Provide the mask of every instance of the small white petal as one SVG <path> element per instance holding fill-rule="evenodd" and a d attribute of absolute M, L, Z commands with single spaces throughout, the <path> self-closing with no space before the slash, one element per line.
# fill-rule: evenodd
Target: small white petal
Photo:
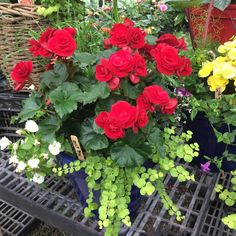
<path fill-rule="evenodd" d="M 35 90 L 35 85 L 33 84 L 27 88 L 30 90 Z"/>
<path fill-rule="evenodd" d="M 16 172 L 20 173 L 20 172 L 24 171 L 27 165 L 22 161 L 20 161 L 17 166 L 16 171 Z"/>
<path fill-rule="evenodd" d="M 17 143 L 13 143 L 13 146 L 12 147 L 15 152 L 19 147 L 19 144 Z"/>
<path fill-rule="evenodd" d="M 59 154 L 61 152 L 60 148 L 61 150 L 61 144 L 59 142 L 55 141 L 53 143 L 48 146 L 48 148 L 51 154 L 55 156 Z"/>
<path fill-rule="evenodd" d="M 37 173 L 36 172 L 33 176 L 33 180 L 32 178 L 33 182 L 34 182 L 38 184 L 42 184 L 44 181 L 45 176 L 41 174 Z"/>
<path fill-rule="evenodd" d="M 33 159 L 28 160 L 28 165 L 33 169 L 39 168 L 38 167 L 38 166 L 40 162 L 40 160 L 36 158 L 31 158 Z"/>
<path fill-rule="evenodd" d="M 40 142 L 36 139 L 34 142 L 34 146 L 36 146 L 40 145 Z"/>
<path fill-rule="evenodd" d="M 25 130 L 26 130 L 32 133 L 38 132 L 39 128 L 36 122 L 32 120 L 28 120 L 25 125 Z"/>
<path fill-rule="evenodd" d="M 0 148 L 2 151 L 6 149 L 9 145 L 9 144 L 13 143 L 6 137 L 4 137 L 0 139 Z"/>
<path fill-rule="evenodd" d="M 9 164 L 13 163 L 14 164 L 18 164 L 19 162 L 17 155 L 14 155 L 10 157 L 9 160 Z"/>

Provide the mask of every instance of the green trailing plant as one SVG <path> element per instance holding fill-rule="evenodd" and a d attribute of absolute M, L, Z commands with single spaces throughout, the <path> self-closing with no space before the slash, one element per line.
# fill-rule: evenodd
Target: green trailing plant
<path fill-rule="evenodd" d="M 215 190 L 218 194 L 219 192 L 219 198 L 223 201 L 224 201 L 227 206 L 232 207 L 236 202 L 236 171 L 232 171 L 231 174 L 232 174 L 231 183 L 232 186 L 231 187 L 232 190 L 224 189 L 224 187 L 223 186 L 219 184 L 215 186 Z M 231 214 L 222 218 L 222 222 L 230 228 L 236 230 L 236 214 Z"/>
<path fill-rule="evenodd" d="M 156 190 L 160 196 L 163 205 L 170 215 L 175 215 L 178 222 L 184 219 L 184 217 L 179 209 L 175 205 L 167 193 L 163 182 L 167 173 L 170 173 L 172 177 L 176 178 L 181 182 L 188 180 L 194 180 L 194 176 L 186 170 L 183 166 L 174 164 L 176 157 L 183 158 L 185 162 L 190 162 L 194 157 L 198 156 L 199 147 L 197 143 L 186 144 L 192 138 L 192 134 L 189 130 L 186 133 L 176 134 L 174 128 L 166 128 L 164 131 L 164 139 L 162 140 L 160 131 L 153 132 L 149 138 L 152 142 L 152 160 L 156 167 L 152 167 L 138 166 L 134 168 L 124 167 L 120 167 L 111 157 L 105 158 L 101 156 L 95 156 L 91 153 L 86 153 L 86 160 L 82 162 L 78 160 L 59 168 L 55 168 L 52 170 L 60 176 L 83 169 L 87 175 L 86 179 L 88 184 L 89 194 L 87 201 L 88 206 L 84 210 L 85 216 L 88 217 L 94 216 L 94 211 L 98 210 L 99 220 L 98 224 L 100 228 L 106 227 L 106 236 L 118 235 L 120 223 L 121 222 L 128 226 L 131 226 L 128 206 L 130 202 L 130 197 L 132 186 L 137 186 L 140 190 L 141 195 L 152 195 Z M 94 191 L 100 191 L 100 205 L 93 201 Z M 164 146 L 160 145 L 162 141 Z M 159 147 L 163 147 L 162 151 Z"/>

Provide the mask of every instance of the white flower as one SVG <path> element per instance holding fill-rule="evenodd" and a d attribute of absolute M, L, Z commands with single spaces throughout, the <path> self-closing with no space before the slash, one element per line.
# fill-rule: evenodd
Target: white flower
<path fill-rule="evenodd" d="M 33 176 L 33 180 L 32 178 L 33 182 L 34 182 L 38 184 L 42 184 L 44 181 L 45 175 L 39 173 L 35 173 Z"/>
<path fill-rule="evenodd" d="M 0 139 L 0 148 L 2 151 L 6 149 L 8 146 L 8 145 L 12 143 L 7 137 L 4 137 Z"/>
<path fill-rule="evenodd" d="M 40 145 L 40 142 L 36 139 L 35 138 L 34 145 L 35 146 Z"/>
<path fill-rule="evenodd" d="M 28 90 L 35 90 L 35 85 L 33 83 L 32 85 L 28 87 Z"/>
<path fill-rule="evenodd" d="M 24 130 L 20 129 L 16 131 L 16 134 L 21 135 L 22 135 L 26 132 Z"/>
<path fill-rule="evenodd" d="M 48 148 L 51 154 L 55 156 L 59 154 L 60 153 L 61 145 L 59 142 L 55 141 L 53 143 L 48 146 Z"/>
<path fill-rule="evenodd" d="M 20 161 L 17 166 L 16 171 L 17 172 L 19 173 L 25 170 L 26 166 L 27 166 L 26 163 L 25 163 L 22 161 Z"/>
<path fill-rule="evenodd" d="M 49 158 L 49 154 L 47 153 L 43 153 L 40 155 L 44 158 L 43 159 L 47 160 Z"/>
<path fill-rule="evenodd" d="M 33 169 L 39 168 L 38 167 L 38 166 L 40 162 L 40 160 L 36 158 L 31 158 L 33 159 L 28 160 L 28 165 Z"/>
<path fill-rule="evenodd" d="M 25 140 L 21 140 L 20 143 L 22 146 L 25 142 Z"/>
<path fill-rule="evenodd" d="M 19 162 L 17 155 L 14 155 L 10 157 L 9 160 L 9 164 L 13 163 L 14 164 L 18 164 Z"/>
<path fill-rule="evenodd" d="M 47 162 L 48 167 L 52 167 L 55 166 L 55 162 L 53 158 L 50 158 Z"/>
<path fill-rule="evenodd" d="M 30 131 L 28 132 L 34 133 L 38 131 L 39 129 L 39 128 L 36 122 L 32 120 L 28 120 L 25 125 L 25 130 Z"/>
<path fill-rule="evenodd" d="M 18 148 L 19 146 L 19 144 L 18 143 L 13 143 L 12 147 L 15 152 Z"/>

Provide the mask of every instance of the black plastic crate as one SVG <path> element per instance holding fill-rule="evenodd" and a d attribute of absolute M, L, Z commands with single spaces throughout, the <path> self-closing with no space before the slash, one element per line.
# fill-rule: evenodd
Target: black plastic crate
<path fill-rule="evenodd" d="M 217 176 L 213 174 L 206 174 L 192 167 L 185 165 L 186 168 L 193 174 L 195 174 L 196 182 L 190 181 L 182 183 L 168 175 L 165 180 L 165 184 L 172 199 L 186 217 L 182 222 L 177 222 L 174 216 L 170 217 L 168 213 L 162 206 L 159 195 L 155 194 L 147 199 L 144 211 L 136 219 L 133 225 L 126 236 L 150 235 L 151 236 L 199 236 L 199 230 L 205 215 L 205 211 L 208 206 L 210 201 L 210 197 L 217 179 Z"/>
<path fill-rule="evenodd" d="M 236 231 L 230 229 L 225 225 L 222 223 L 221 219 L 226 216 L 233 213 L 235 214 L 236 212 L 236 206 L 230 207 L 229 207 L 222 201 L 218 198 L 218 194 L 213 192 L 213 195 L 214 201 L 212 201 L 206 215 L 201 231 L 201 236 L 234 236 L 236 235 Z M 218 183 L 224 186 L 225 188 L 230 189 L 231 183 L 230 184 L 231 176 L 229 173 L 224 173 L 223 175 L 219 176 Z"/>
<path fill-rule="evenodd" d="M 15 141 L 18 139 L 19 135 L 16 134 L 17 129 L 21 128 L 22 126 L 22 129 L 24 125 L 19 123 L 13 124 L 11 122 L 11 118 L 19 113 L 21 106 L 22 100 L 26 98 L 28 96 L 27 94 L 7 93 L 0 93 L 0 137 L 4 137 L 4 136 L 8 137 L 11 141 Z"/>
<path fill-rule="evenodd" d="M 25 231 L 29 228 L 34 221 L 34 218 L 30 215 L 23 211 L 18 209 L 6 202 L 0 199 L 0 226 L 3 236 L 16 236 L 25 235 Z"/>
<path fill-rule="evenodd" d="M 58 179 L 54 177 L 48 177 L 46 182 L 47 188 L 41 188 L 37 185 L 29 182 L 21 175 L 14 173 L 14 166 L 6 164 L 8 156 L 4 153 L 0 159 L 2 167 L 0 173 L 0 197 L 25 210 L 30 214 L 43 221 L 48 223 L 61 230 L 76 236 L 91 235 L 103 235 L 103 232 L 99 231 L 96 219 L 88 219 L 84 217 L 82 206 L 78 201 L 75 193 L 71 185 L 67 179 Z M 180 208 L 182 212 L 186 214 L 186 219 L 180 223 L 176 222 L 173 217 L 169 217 L 166 211 L 163 207 L 157 194 L 142 200 L 142 206 L 138 215 L 135 219 L 131 228 L 122 227 L 121 231 L 121 235 L 133 236 L 142 235 L 175 235 L 198 235 L 205 212 L 216 180 L 216 176 L 202 173 L 199 173 L 196 184 L 189 180 L 186 184 L 181 184 L 177 181 L 173 181 L 171 177 L 167 176 L 165 182 L 169 191 L 175 202 Z M 192 173 L 197 173 L 192 167 L 187 167 Z"/>

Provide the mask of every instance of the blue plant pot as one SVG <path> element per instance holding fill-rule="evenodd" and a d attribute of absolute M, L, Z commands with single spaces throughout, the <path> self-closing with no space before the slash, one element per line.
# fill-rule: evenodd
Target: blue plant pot
<path fill-rule="evenodd" d="M 86 201 L 88 197 L 89 191 L 88 193 L 88 188 L 86 180 L 87 175 L 86 174 L 83 168 L 80 170 L 71 174 L 68 174 L 69 179 L 76 193 L 79 200 L 84 208 L 88 206 L 87 205 Z M 141 194 L 140 193 L 139 189 L 135 186 L 133 186 L 131 190 L 131 201 L 129 205 L 129 209 L 131 217 L 136 215 L 140 207 Z M 68 164 L 76 160 L 76 158 L 71 156 L 64 153 L 60 153 L 57 157 L 58 163 L 61 166 L 65 165 L 63 164 Z M 98 204 L 99 207 L 100 203 L 100 190 L 95 190 L 97 191 L 93 191 L 94 195 L 94 202 Z M 97 218 L 98 216 L 98 211 L 93 211 Z"/>
<path fill-rule="evenodd" d="M 199 158 L 195 158 L 194 162 L 198 164 L 199 165 L 209 161 L 202 156 L 207 156 L 211 158 L 213 158 L 216 156 L 221 157 L 226 148 L 226 144 L 222 142 L 218 143 L 213 129 L 209 121 L 204 115 L 205 114 L 201 112 L 197 114 L 196 118 L 192 121 L 189 119 L 185 127 L 193 132 L 193 137 L 191 140 L 192 143 L 193 141 L 198 143 L 200 147 Z M 236 169 L 236 161 L 227 161 L 225 158 L 222 162 L 222 168 L 225 172 L 229 172 Z M 230 145 L 229 144 L 227 150 L 228 148 L 229 153 L 235 154 L 236 156 L 236 146 Z M 228 129 L 227 125 L 223 125 L 222 127 L 218 128 L 218 131 L 223 133 L 228 131 Z M 210 167 L 211 171 L 218 172 L 219 170 L 215 164 L 211 164 Z M 235 127 L 231 127 L 231 129 L 235 129 Z"/>

